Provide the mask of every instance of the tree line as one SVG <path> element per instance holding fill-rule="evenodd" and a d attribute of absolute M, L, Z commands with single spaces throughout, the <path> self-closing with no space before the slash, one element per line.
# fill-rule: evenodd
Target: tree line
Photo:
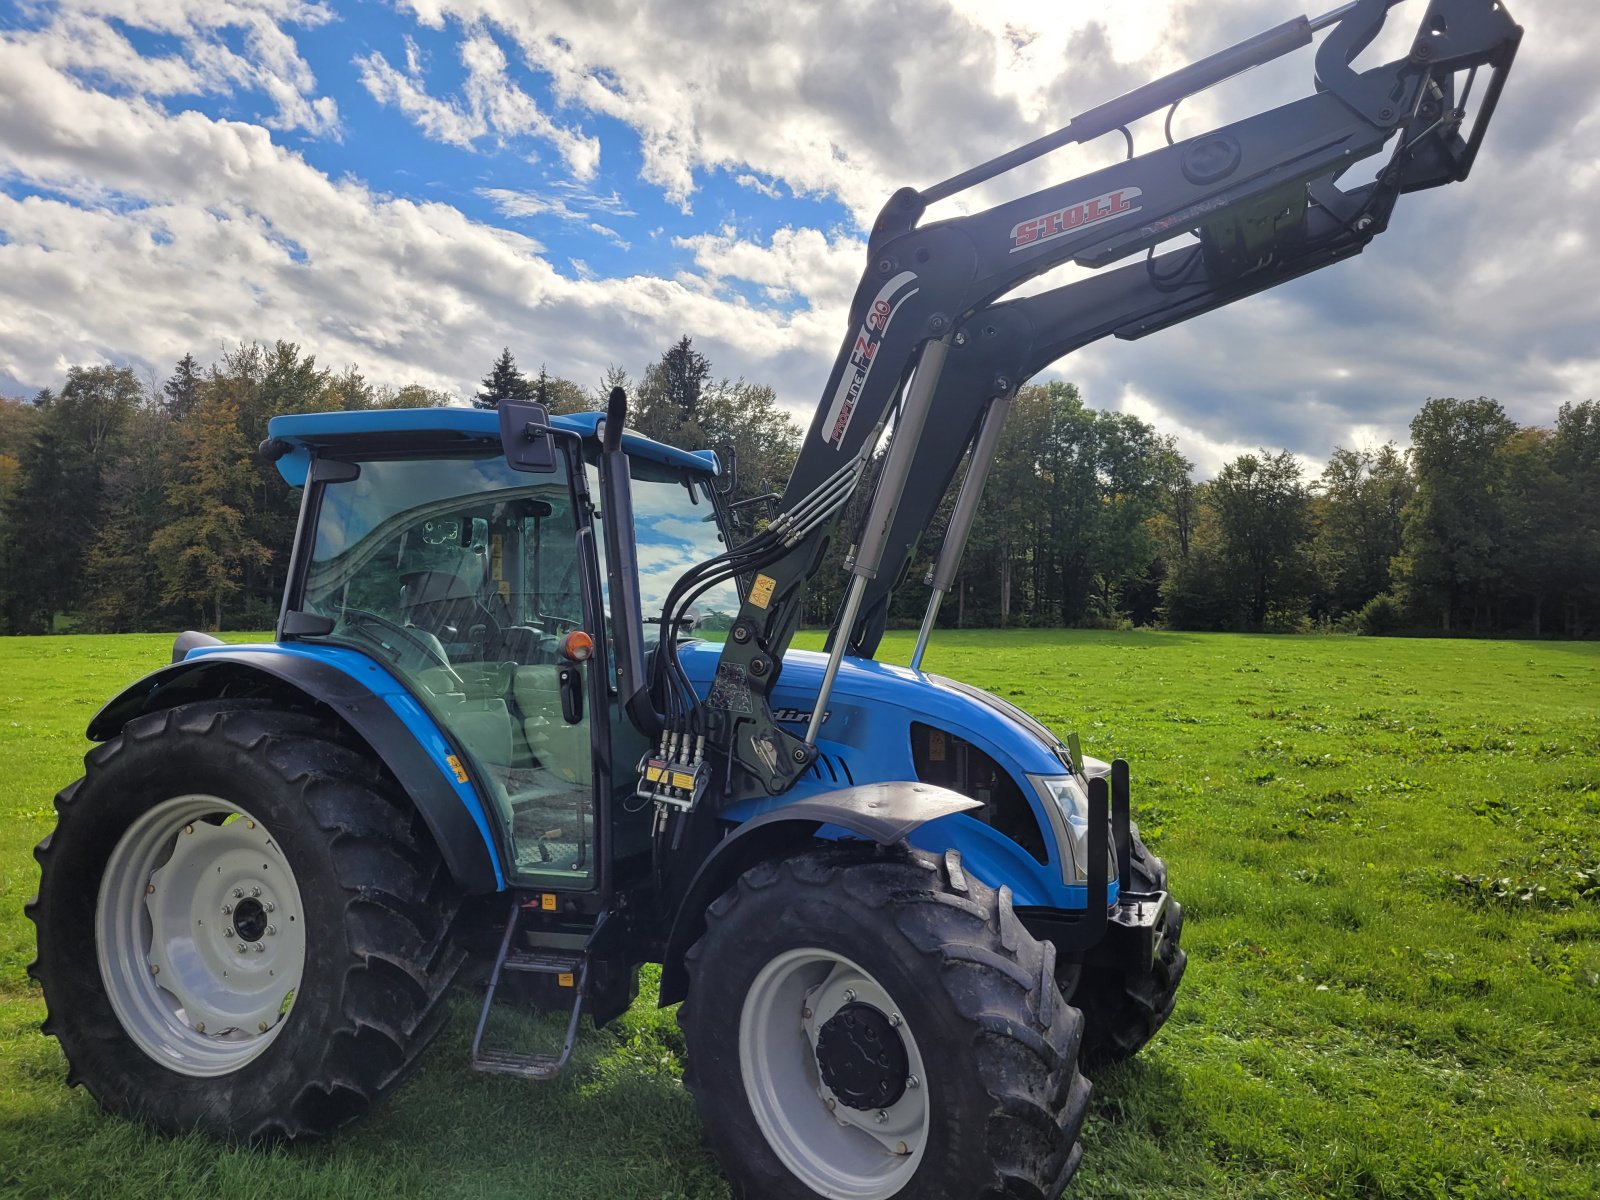
<path fill-rule="evenodd" d="M 1518 426 L 1494 399 L 1429 398 L 1410 423 L 1411 446 L 1334 447 L 1324 469 L 1313 478 L 1289 450 L 1242 454 L 1203 482 L 1172 440 L 1131 416 L 1092 411 L 1069 383 L 1023 388 L 1007 428 L 957 588 L 957 619 L 973 625 L 1158 625 L 1191 630 L 1301 632 L 1320 629 L 1367 633 L 1592 635 L 1600 631 L 1600 404 L 1563 404 L 1552 428 Z M 921 596 L 897 600 L 903 620 L 920 614 Z"/>
<path fill-rule="evenodd" d="M 1092 410 L 1069 383 L 1025 387 L 1016 399 L 967 552 L 940 622 L 971 627 L 1164 625 L 1180 629 L 1593 635 L 1600 626 L 1600 408 L 1593 402 L 1563 405 L 1552 428 L 1520 427 L 1492 399 L 1429 399 L 1412 422 L 1410 447 L 1334 448 L 1324 471 L 1312 478 L 1289 451 L 1243 454 L 1202 482 L 1172 437 L 1129 415 Z M 354 368 L 331 371 L 291 343 L 245 344 L 206 368 L 187 354 L 164 382 L 141 381 L 129 367 L 73 366 L 61 384 L 26 399 L 0 398 L 0 633 L 272 627 L 298 512 L 298 496 L 256 452 L 271 417 L 282 413 L 447 405 L 456 397 L 420 386 L 374 386 Z M 783 489 L 802 434 L 768 385 L 719 377 L 686 335 L 634 377 L 614 366 L 592 385 L 519 369 L 508 347 L 490 367 L 469 403 L 492 408 L 505 398 L 537 399 L 558 413 L 600 408 L 615 385 L 630 391 L 630 425 L 671 445 L 733 449 L 732 503 Z M 953 504 L 952 487 L 896 597 L 890 620 L 915 625 L 927 597 L 919 582 Z M 849 536 L 850 514 L 808 596 L 808 623 L 827 625 L 842 595 L 839 567 Z M 753 502 L 737 509 L 744 533 L 758 529 L 766 511 Z"/>
<path fill-rule="evenodd" d="M 244 344 L 207 368 L 186 354 L 164 382 L 144 381 L 129 367 L 76 366 L 61 384 L 26 399 L 0 397 L 0 634 L 36 634 L 61 629 L 119 632 L 187 627 L 265 629 L 274 625 L 298 515 L 298 495 L 257 452 L 272 417 L 292 413 L 437 406 L 459 402 L 455 396 L 414 384 L 397 388 L 372 384 L 354 366 L 339 372 L 322 366 L 293 343 Z M 632 392 L 638 425 L 652 434 L 671 434 L 681 446 L 734 446 L 741 468 L 730 500 L 753 494 L 787 473 L 800 432 L 768 386 L 712 377 L 709 364 L 686 337 L 647 367 L 637 385 L 618 367 L 591 389 L 541 372 L 532 379 L 520 372 L 509 349 L 492 365 L 470 403 L 490 408 L 507 396 L 536 398 L 558 413 L 602 407 L 613 385 Z"/>

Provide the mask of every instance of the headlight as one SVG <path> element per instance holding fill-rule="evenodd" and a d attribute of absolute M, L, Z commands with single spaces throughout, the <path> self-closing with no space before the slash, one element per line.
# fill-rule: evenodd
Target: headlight
<path fill-rule="evenodd" d="M 1073 776 L 1030 776 L 1029 779 L 1043 803 L 1050 819 L 1060 853 L 1064 883 L 1073 884 L 1086 880 L 1087 840 L 1087 797 L 1078 779 Z"/>
<path fill-rule="evenodd" d="M 1067 820 L 1086 824 L 1087 802 L 1082 789 L 1074 776 L 1049 777 L 1031 777 L 1043 800 L 1057 807 Z"/>

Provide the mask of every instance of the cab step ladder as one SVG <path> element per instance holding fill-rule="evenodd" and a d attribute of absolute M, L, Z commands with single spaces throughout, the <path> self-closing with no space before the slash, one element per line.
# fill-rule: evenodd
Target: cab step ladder
<path fill-rule="evenodd" d="M 532 1079 L 548 1079 L 557 1075 L 567 1065 L 576 1042 L 587 978 L 588 958 L 587 953 L 551 949 L 513 950 L 512 945 L 521 920 L 522 905 L 516 902 L 512 909 L 491 976 L 472 1045 L 472 1067 L 477 1070 Z M 563 1045 L 558 1055 L 530 1053 L 507 1048 L 483 1048 L 482 1042 L 498 986 L 505 971 L 516 971 L 555 976 L 573 991 L 573 1003 Z"/>

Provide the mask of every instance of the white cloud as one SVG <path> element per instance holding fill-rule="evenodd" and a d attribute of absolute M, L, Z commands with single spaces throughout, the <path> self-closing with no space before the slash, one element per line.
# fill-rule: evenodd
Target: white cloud
<path fill-rule="evenodd" d="M 479 195 L 492 201 L 501 215 L 513 218 L 524 218 L 545 215 L 551 215 L 563 220 L 583 220 L 586 214 L 571 209 L 564 200 L 532 193 L 503 188 L 484 188 L 477 191 Z"/>
<path fill-rule="evenodd" d="M 836 231 L 830 236 L 817 229 L 784 227 L 775 232 L 766 245 L 740 238 L 733 226 L 725 226 L 717 232 L 674 239 L 674 244 L 692 251 L 695 263 L 710 280 L 736 279 L 761 285 L 777 298 L 787 299 L 798 292 L 812 309 L 826 313 L 841 329 L 865 259 L 865 242 Z"/>
<path fill-rule="evenodd" d="M 54 10 L 39 28 L 10 32 L 7 40 L 36 54 L 44 63 L 79 78 L 151 97 L 233 94 L 241 90 L 258 90 L 269 96 L 276 109 L 262 118 L 266 127 L 282 131 L 300 130 L 315 136 L 337 136 L 341 130 L 337 106 L 333 98 L 316 95 L 316 79 L 284 26 L 314 29 L 334 19 L 325 6 L 290 0 L 79 0 Z M 174 37 L 182 44 L 181 54 L 141 55 L 119 27 Z M 241 35 L 245 53 L 234 52 L 224 38 L 232 32 Z"/>
<path fill-rule="evenodd" d="M 782 192 L 775 184 L 765 181 L 750 173 L 743 173 L 736 176 L 736 182 L 741 186 L 755 191 L 762 195 L 772 199 L 781 198 Z"/>
<path fill-rule="evenodd" d="M 608 197 L 594 194 L 581 187 L 555 183 L 548 193 L 495 187 L 478 189 L 477 194 L 491 201 L 503 217 L 526 218 L 549 215 L 564 221 L 588 221 L 598 213 L 613 218 L 628 218 L 636 215 L 614 190 Z"/>
<path fill-rule="evenodd" d="M 406 38 L 406 72 L 397 71 L 377 50 L 355 58 L 362 84 L 377 102 L 395 106 L 430 139 L 472 150 L 478 141 L 493 133 L 501 145 L 518 137 L 530 137 L 553 144 L 578 180 L 592 179 L 599 165 L 600 141 L 554 122 L 511 77 L 505 53 L 489 34 L 477 30 L 460 41 L 459 56 L 467 71 L 461 98 L 439 99 L 428 92 L 422 74 L 421 57 L 413 40 Z"/>
<path fill-rule="evenodd" d="M 640 137 L 644 178 L 686 209 L 696 188 L 695 171 L 714 168 L 781 181 L 797 193 L 837 194 L 864 222 L 899 183 L 928 181 L 963 166 L 957 147 L 981 129 L 994 142 L 1028 132 L 1013 102 L 970 88 L 950 87 L 951 77 L 993 73 L 993 41 L 970 21 L 939 5 L 896 3 L 821 10 L 774 3 L 727 6 L 676 4 L 598 6 L 575 0 L 516 6 L 498 0 L 408 0 L 406 6 L 424 25 L 492 28 L 512 40 L 532 67 L 545 73 L 561 102 L 623 121 Z M 911 129 L 938 130 L 938 136 L 906 138 Z"/>
<path fill-rule="evenodd" d="M 589 222 L 587 227 L 592 232 L 624 250 L 631 249 L 630 245 L 616 230 L 597 222 Z"/>
<path fill-rule="evenodd" d="M 431 139 L 470 150 L 475 140 L 488 134 L 488 124 L 482 114 L 430 95 L 414 74 L 402 73 L 389 64 L 382 54 L 375 52 L 356 59 L 362 84 L 378 103 L 393 105 Z"/>

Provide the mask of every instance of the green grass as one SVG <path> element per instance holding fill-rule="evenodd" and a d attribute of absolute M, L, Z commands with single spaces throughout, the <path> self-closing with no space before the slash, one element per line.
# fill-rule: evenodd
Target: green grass
<path fill-rule="evenodd" d="M 1060 730 L 1079 730 L 1086 752 L 1133 762 L 1135 811 L 1186 908 L 1190 967 L 1173 1021 L 1137 1061 L 1100 1075 L 1073 1197 L 1594 1197 L 1600 1194 L 1600 645 L 1030 632 L 940 634 L 927 666 L 1000 692 Z M 260 1153 L 159 1137 L 102 1116 L 82 1092 L 65 1089 L 58 1047 L 38 1032 L 43 1003 L 25 974 L 34 932 L 20 910 L 37 883 L 31 848 L 51 827 L 50 795 L 77 774 L 85 722 L 116 687 L 164 661 L 170 637 L 0 639 L 0 1196 L 522 1196 L 538 1198 L 726 1197 L 679 1082 L 681 1044 L 672 1021 L 643 1000 L 617 1028 L 588 1035 L 568 1076 L 544 1086 L 475 1075 L 466 1066 L 473 1007 L 466 998 L 416 1079 L 353 1131 L 322 1147 Z M 890 638 L 886 657 L 906 656 L 910 638 Z"/>

